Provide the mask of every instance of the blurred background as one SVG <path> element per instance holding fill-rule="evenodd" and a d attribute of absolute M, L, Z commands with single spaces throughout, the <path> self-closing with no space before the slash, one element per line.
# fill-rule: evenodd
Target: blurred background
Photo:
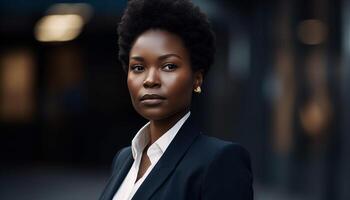
<path fill-rule="evenodd" d="M 350 0 L 273 0 L 256 2 L 252 0 L 194 0 L 209 16 L 216 34 L 218 50 L 215 63 L 205 80 L 202 94 L 194 99 L 192 112 L 203 125 L 205 133 L 224 139 L 239 142 L 250 151 L 254 170 L 255 200 L 350 200 L 350 88 Z M 121 148 L 128 145 L 136 132 L 146 121 L 137 115 L 132 107 L 126 85 L 126 76 L 117 58 L 118 53 L 116 27 L 128 0 L 88 0 L 83 2 L 47 0 L 26 1 L 22 0 L 0 0 L 0 182 L 0 200 L 48 200 L 89 200 L 97 199 L 108 179 L 113 155 Z"/>

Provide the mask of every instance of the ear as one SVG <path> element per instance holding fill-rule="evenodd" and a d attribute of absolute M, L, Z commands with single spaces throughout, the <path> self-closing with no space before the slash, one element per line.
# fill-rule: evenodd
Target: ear
<path fill-rule="evenodd" d="M 196 70 L 194 73 L 193 89 L 197 88 L 197 87 L 202 85 L 203 82 L 204 70 L 200 69 L 201 70 Z"/>

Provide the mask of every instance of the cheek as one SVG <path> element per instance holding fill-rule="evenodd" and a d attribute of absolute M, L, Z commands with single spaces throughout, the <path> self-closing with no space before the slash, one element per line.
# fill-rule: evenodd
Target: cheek
<path fill-rule="evenodd" d="M 130 95 L 132 99 L 133 102 L 136 97 L 138 93 L 139 87 L 140 89 L 139 83 L 140 85 L 139 81 L 140 82 L 136 77 L 128 75 L 127 80 L 127 84 Z"/>
<path fill-rule="evenodd" d="M 188 74 L 186 73 L 181 75 L 175 76 L 171 76 L 167 78 L 167 83 L 166 85 L 170 92 L 171 91 L 172 91 L 171 94 L 175 99 L 176 100 L 184 100 L 192 97 L 192 90 L 193 80 L 191 76 Z"/>
<path fill-rule="evenodd" d="M 133 83 L 129 78 L 128 76 L 127 81 L 127 86 L 130 94 L 132 94 L 133 87 Z"/>

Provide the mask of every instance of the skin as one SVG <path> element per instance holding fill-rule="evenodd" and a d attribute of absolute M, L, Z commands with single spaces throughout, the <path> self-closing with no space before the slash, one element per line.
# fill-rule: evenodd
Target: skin
<path fill-rule="evenodd" d="M 150 162 L 146 153 L 149 146 L 153 143 L 168 130 L 189 111 L 191 103 L 193 90 L 198 86 L 201 86 L 203 79 L 203 71 L 199 70 L 194 72 L 191 67 L 190 60 L 190 56 L 181 38 L 174 34 L 163 30 L 155 29 L 151 29 L 140 35 L 135 41 L 131 49 L 129 56 L 129 66 L 128 70 L 127 83 L 133 106 L 139 114 L 150 121 L 149 131 L 150 133 L 150 141 L 143 153 L 139 173 L 137 180 L 142 176 L 149 166 Z M 142 100 L 142 97 L 146 94 L 155 94 L 161 96 L 161 98 Z"/>

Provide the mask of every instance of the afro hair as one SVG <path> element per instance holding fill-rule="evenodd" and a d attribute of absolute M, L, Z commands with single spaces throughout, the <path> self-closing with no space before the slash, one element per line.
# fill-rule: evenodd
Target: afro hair
<path fill-rule="evenodd" d="M 189 0 L 130 0 L 118 26 L 118 33 L 119 37 L 118 41 L 119 49 L 119 58 L 125 71 L 127 71 L 129 63 L 129 53 L 136 38 L 146 31 L 152 29 L 159 29 L 168 31 L 177 35 L 182 39 L 189 52 L 192 70 L 195 71 L 200 69 L 203 70 L 204 74 L 208 71 L 214 60 L 215 48 L 215 37 L 207 17 L 202 11 Z"/>

